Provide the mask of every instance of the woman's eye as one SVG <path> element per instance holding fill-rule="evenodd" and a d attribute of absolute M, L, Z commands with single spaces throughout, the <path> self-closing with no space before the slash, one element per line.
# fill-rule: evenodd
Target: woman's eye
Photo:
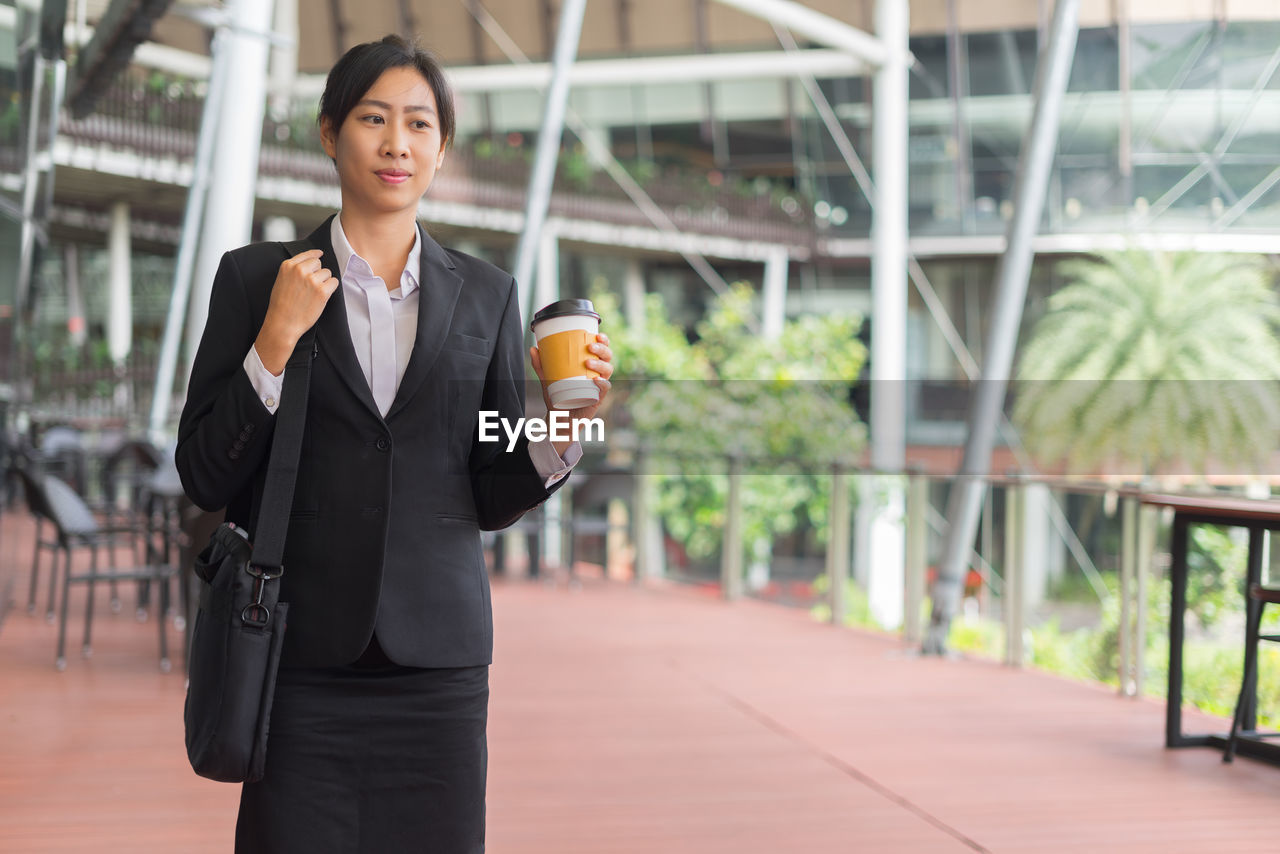
<path fill-rule="evenodd" d="M 373 114 L 364 117 L 364 120 L 368 122 L 377 124 L 382 122 L 382 117 L 379 115 Z"/>
<path fill-rule="evenodd" d="M 426 130 L 430 128 L 430 124 L 425 121 L 420 120 L 413 122 L 413 128 L 420 130 Z"/>

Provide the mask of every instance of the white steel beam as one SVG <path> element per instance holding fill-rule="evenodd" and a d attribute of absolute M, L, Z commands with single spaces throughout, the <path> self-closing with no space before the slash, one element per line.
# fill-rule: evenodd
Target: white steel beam
<path fill-rule="evenodd" d="M 785 323 L 785 312 L 789 258 L 785 248 L 779 247 L 771 252 L 764 268 L 763 284 L 762 331 L 764 338 L 772 340 L 780 337 Z"/>
<path fill-rule="evenodd" d="M 991 458 L 1013 361 L 1033 257 L 1033 240 L 1043 209 L 1059 132 L 1062 105 L 1077 43 L 1080 0 L 1057 0 L 1049 40 L 1038 62 L 1032 119 L 1020 156 L 1014 191 L 1014 214 L 1007 231 L 1007 250 L 1001 258 L 997 271 L 994 305 L 983 349 L 982 376 L 970 406 L 964 457 L 947 502 L 948 527 L 933 596 L 933 608 L 923 650 L 927 654 L 945 653 L 950 622 L 959 607 L 970 546 L 977 529 Z"/>
<path fill-rule="evenodd" d="M 902 398 L 906 358 L 907 277 L 907 212 L 908 68 L 902 51 L 896 51 L 893 60 L 879 69 L 874 79 L 873 102 L 874 199 L 871 235 L 873 257 L 871 275 L 873 302 L 871 346 L 872 399 L 870 431 L 872 468 L 893 473 L 902 470 L 905 451 L 904 407 Z M 906 47 L 909 29 L 907 4 L 901 0 L 878 0 L 876 9 L 877 31 L 895 46 Z"/>
<path fill-rule="evenodd" d="M 148 423 L 151 439 L 158 445 L 165 441 L 183 333 L 186 323 L 194 269 L 211 177 L 211 166 L 226 78 L 224 73 L 211 78 L 206 94 L 194 157 L 187 182 L 188 194 L 184 210 L 183 225 L 175 266 L 168 313 L 162 339 L 155 386 Z M 216 32 L 211 43 L 211 56 L 216 57 L 226 50 L 224 33 Z"/>
<path fill-rule="evenodd" d="M 233 0 L 226 6 L 225 50 L 220 52 L 218 73 L 227 75 L 216 84 L 224 87 L 217 120 L 210 170 L 211 180 L 202 221 L 188 310 L 186 343 L 188 350 L 183 379 L 187 377 L 207 320 L 209 295 L 223 253 L 250 241 L 252 229 L 261 132 L 266 103 L 270 29 L 273 12 L 273 0 Z"/>
<path fill-rule="evenodd" d="M 568 75 L 572 86 L 603 86 L 674 82 L 688 83 L 724 80 L 785 78 L 807 75 L 821 79 L 862 75 L 874 70 L 876 63 L 843 42 L 828 48 L 804 49 L 791 57 L 779 51 L 756 51 L 694 55 L 660 56 L 578 61 Z M 551 79 L 550 63 L 533 63 L 517 67 L 503 65 L 451 67 L 447 72 L 456 92 L 465 93 L 546 88 Z M 208 79 L 211 66 L 211 57 L 152 42 L 142 42 L 133 54 L 132 63 L 193 79 Z M 318 98 L 324 88 L 325 74 L 297 75 L 292 92 L 298 98 Z M 93 36 L 94 28 L 78 29 L 74 23 L 67 24 L 66 44 L 83 45 Z M 275 48 L 286 52 L 290 47 L 280 39 Z M 0 5 L 0 24 L 7 8 Z M 828 39 L 813 39 L 828 44 Z"/>
<path fill-rule="evenodd" d="M 719 3 L 786 28 L 815 42 L 847 52 L 874 66 L 882 65 L 889 59 L 889 50 L 882 41 L 840 20 L 816 11 L 792 0 L 713 0 Z M 893 0 L 905 6 L 907 0 Z"/>
<path fill-rule="evenodd" d="M 873 110 L 874 201 L 871 234 L 873 246 L 872 269 L 870 460 L 873 469 L 887 473 L 902 472 L 905 460 L 905 385 L 906 375 L 908 184 L 907 144 L 908 134 L 909 4 L 904 0 L 877 0 L 875 11 L 876 31 L 890 51 L 874 75 Z M 868 600 L 873 617 L 884 629 L 897 629 L 903 621 L 905 546 L 905 482 L 891 475 L 878 482 L 881 497 L 870 521 L 869 541 L 858 547 L 870 550 L 866 557 Z"/>
<path fill-rule="evenodd" d="M 130 223 L 130 204 L 119 200 L 112 205 L 110 213 L 110 228 L 108 236 L 109 271 L 108 280 L 108 318 L 107 329 L 108 349 L 111 360 L 117 366 L 121 366 L 127 358 L 132 347 L 133 306 L 132 297 L 132 257 Z"/>
<path fill-rule="evenodd" d="M 565 114 L 570 86 L 568 75 L 576 59 L 587 0 L 566 0 L 560 10 L 560 17 L 553 59 L 553 72 L 546 94 L 543 119 L 538 134 L 533 165 L 528 184 L 524 224 L 517 247 L 514 274 L 519 289 L 523 320 L 532 314 L 530 303 L 533 295 L 530 279 L 534 272 L 538 245 L 551 196 L 565 121 Z"/>
<path fill-rule="evenodd" d="M 808 49 L 790 53 L 771 51 L 593 60 L 578 60 L 567 73 L 571 86 L 634 86 L 638 84 L 693 83 L 751 79 L 777 79 L 803 77 L 839 78 L 863 75 L 870 70 L 868 64 L 840 50 L 826 49 Z M 497 65 L 453 67 L 447 73 L 456 92 L 474 94 L 491 92 L 545 89 L 551 83 L 550 63 L 533 63 L 526 65 Z M 297 98 L 316 98 L 323 91 L 325 76 L 300 74 L 292 91 Z"/>
<path fill-rule="evenodd" d="M 672 242 L 679 241 L 680 231 L 661 208 L 657 205 L 622 166 L 598 133 L 592 131 L 571 107 L 566 107 L 565 122 L 586 148 L 590 158 L 602 167 L 653 225 Z M 502 48 L 511 62 L 522 67 L 530 65 L 528 58 L 510 38 L 496 20 L 484 8 L 482 4 L 477 3 L 469 7 L 482 27 Z M 712 289 L 719 293 L 727 292 L 729 286 L 699 252 L 679 252 Z M 755 332 L 758 326 L 752 317 L 747 317 L 748 328 Z"/>

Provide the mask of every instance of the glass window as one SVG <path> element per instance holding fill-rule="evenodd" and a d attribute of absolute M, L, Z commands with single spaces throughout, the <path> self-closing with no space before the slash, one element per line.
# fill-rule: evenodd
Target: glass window
<path fill-rule="evenodd" d="M 945 36 L 914 37 L 910 41 L 910 48 L 917 62 L 911 70 L 909 95 L 911 99 L 934 99 L 950 97 L 951 93 L 948 84 L 948 66 L 947 41 Z"/>
<path fill-rule="evenodd" d="M 1271 91 L 1280 90 L 1280 71 L 1270 67 L 1271 60 L 1280 49 L 1280 21 L 1255 21 L 1251 22 L 1231 22 L 1226 27 L 1221 44 L 1222 64 L 1222 87 L 1230 89 L 1252 89 L 1264 74 L 1269 75 L 1263 86 Z"/>
<path fill-rule="evenodd" d="M 1030 93 L 1034 80 L 1038 34 L 1033 30 L 988 33 L 974 33 L 966 36 L 970 93 L 974 96 L 1025 94 Z"/>
<path fill-rule="evenodd" d="M 1135 26 L 1132 30 L 1132 49 L 1131 53 L 1132 85 L 1135 89 L 1203 88 L 1215 79 L 1216 58 L 1217 52 L 1214 46 L 1214 24 L 1201 21 L 1166 24 Z"/>
<path fill-rule="evenodd" d="M 1078 92 L 1113 91 L 1118 90 L 1119 72 L 1119 56 L 1115 28 L 1089 28 L 1080 30 L 1067 91 Z"/>

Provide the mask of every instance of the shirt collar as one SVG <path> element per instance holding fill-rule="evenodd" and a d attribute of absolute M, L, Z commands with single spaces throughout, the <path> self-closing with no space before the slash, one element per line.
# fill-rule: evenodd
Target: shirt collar
<path fill-rule="evenodd" d="M 339 280 L 347 278 L 349 267 L 353 261 L 358 260 L 359 274 L 363 277 L 372 277 L 372 270 L 368 262 L 356 253 L 349 243 L 341 223 L 341 211 L 332 219 L 330 235 L 340 273 Z M 420 268 L 422 244 L 420 230 L 415 226 L 415 240 L 406 261 L 406 266 L 399 283 L 402 296 L 406 297 L 420 285 L 418 278 Z"/>

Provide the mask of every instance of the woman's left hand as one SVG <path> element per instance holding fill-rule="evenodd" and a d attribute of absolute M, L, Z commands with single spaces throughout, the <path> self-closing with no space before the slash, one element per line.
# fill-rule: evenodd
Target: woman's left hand
<path fill-rule="evenodd" d="M 603 333 L 597 333 L 595 342 L 587 347 L 594 357 L 586 360 L 586 367 L 600 375 L 593 379 L 600 391 L 599 400 L 587 406 L 569 410 L 570 423 L 594 417 L 611 387 L 610 378 L 615 370 L 612 361 L 613 354 L 609 346 L 609 337 Z M 539 352 L 536 346 L 530 348 L 530 355 L 533 367 L 541 382 L 544 401 L 550 413 L 551 403 L 548 391 L 548 383 L 543 373 Z M 564 442 L 554 442 L 557 452 L 562 454 L 572 443 Z"/>

